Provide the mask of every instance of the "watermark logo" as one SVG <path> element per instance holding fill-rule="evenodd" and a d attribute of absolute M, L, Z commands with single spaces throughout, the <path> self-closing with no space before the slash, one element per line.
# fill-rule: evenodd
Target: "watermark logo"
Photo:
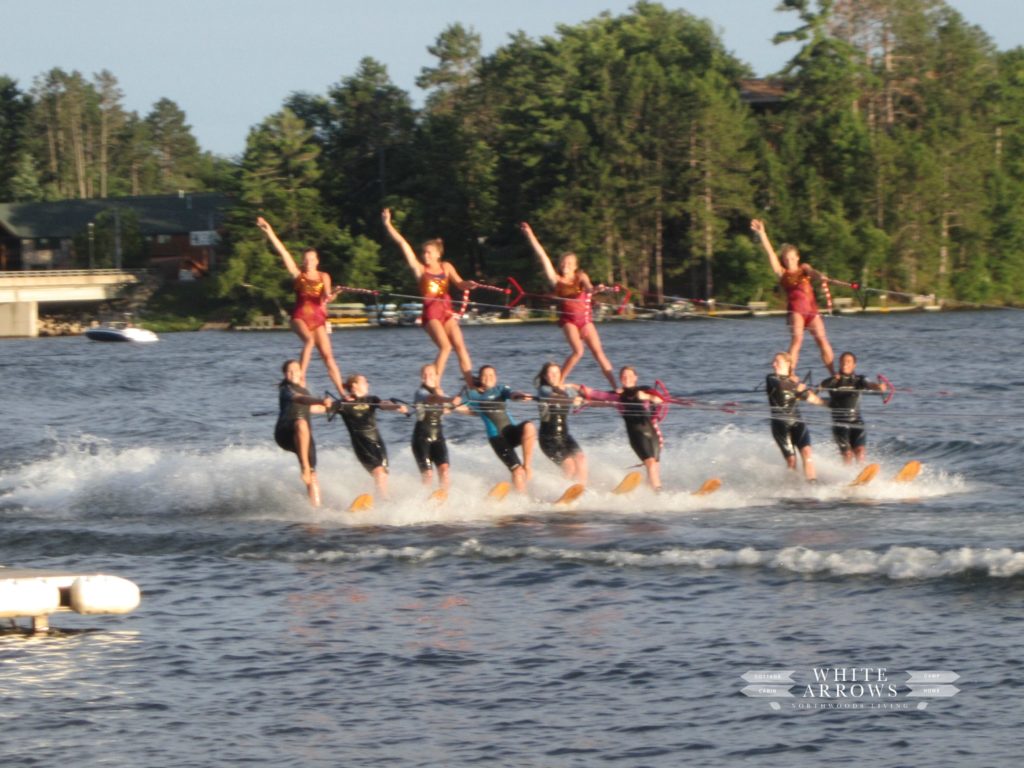
<path fill-rule="evenodd" d="M 959 678 L 958 673 L 947 670 L 916 670 L 896 671 L 886 667 L 872 666 L 819 666 L 804 671 L 793 669 L 752 669 L 740 676 L 746 684 L 740 691 L 747 697 L 767 700 L 771 709 L 869 709 L 898 711 L 925 710 L 931 700 L 951 698 L 960 691 L 954 684 Z"/>

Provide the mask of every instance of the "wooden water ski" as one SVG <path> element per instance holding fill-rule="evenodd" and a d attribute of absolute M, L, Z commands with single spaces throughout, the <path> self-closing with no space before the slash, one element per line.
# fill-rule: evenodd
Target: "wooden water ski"
<path fill-rule="evenodd" d="M 438 488 L 432 492 L 428 498 L 428 501 L 432 502 L 438 505 L 442 504 L 448 500 L 448 491 L 443 488 Z"/>
<path fill-rule="evenodd" d="M 553 503 L 556 505 L 568 505 L 580 497 L 585 492 L 585 486 L 581 484 L 577 483 L 567 488 L 563 494 Z"/>
<path fill-rule="evenodd" d="M 507 496 L 511 489 L 511 484 L 507 481 L 501 481 L 494 485 L 487 494 L 487 498 L 492 501 L 501 501 Z"/>
<path fill-rule="evenodd" d="M 911 460 L 904 465 L 896 474 L 893 478 L 893 482 L 904 483 L 909 482 L 915 479 L 921 471 L 922 465 L 920 461 L 916 460 Z"/>
<path fill-rule="evenodd" d="M 348 512 L 358 512 L 370 510 L 373 508 L 374 501 L 372 495 L 367 492 L 356 497 L 352 502 L 348 508 Z"/>
<path fill-rule="evenodd" d="M 635 490 L 641 483 L 643 479 L 642 472 L 634 471 L 627 474 L 613 491 L 616 494 L 627 494 Z"/>
<path fill-rule="evenodd" d="M 867 465 L 849 485 L 851 487 L 864 486 L 871 482 L 877 475 L 879 473 L 880 467 L 876 462 L 871 464 Z"/>
<path fill-rule="evenodd" d="M 716 491 L 721 487 L 722 483 L 719 478 L 710 478 L 704 482 L 701 487 L 692 493 L 692 495 L 699 495 L 697 496 L 710 495 Z"/>

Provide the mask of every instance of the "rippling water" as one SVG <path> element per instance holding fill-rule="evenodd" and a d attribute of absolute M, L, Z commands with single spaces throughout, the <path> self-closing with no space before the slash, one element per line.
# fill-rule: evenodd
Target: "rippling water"
<path fill-rule="evenodd" d="M 1024 364 L 1011 345 L 1021 332 L 1021 313 L 1005 312 L 839 318 L 828 321 L 833 344 L 858 353 L 862 374 L 885 373 L 900 389 L 890 404 L 866 401 L 870 456 L 883 466 L 879 480 L 856 490 L 829 442 L 826 412 L 807 409 L 823 484 L 812 489 L 787 472 L 768 432 L 762 382 L 773 352 L 787 341 L 782 319 L 601 325 L 609 357 L 702 402 L 695 408 L 674 407 L 665 423 L 664 494 L 616 496 L 608 492 L 635 462 L 617 415 L 594 408 L 573 417 L 572 428 L 590 458 L 592 488 L 571 511 L 550 506 L 567 482 L 539 455 L 530 499 L 482 500 L 505 472 L 486 446 L 478 419 L 448 419 L 455 485 L 445 507 L 425 505 L 408 444 L 411 422 L 394 413 L 380 416 L 391 451 L 394 500 L 356 518 L 343 511 L 355 495 L 372 489 L 338 424 L 316 423 L 325 508 L 307 507 L 293 459 L 271 442 L 280 362 L 297 351 L 291 334 L 173 334 L 150 346 L 97 344 L 78 338 L 0 342 L 6 401 L 0 435 L 0 565 L 112 572 L 140 584 L 143 604 L 128 616 L 54 615 L 48 637 L 0 630 L 0 752 L 5 764 L 145 765 L 576 766 L 835 764 L 1011 765 L 1018 751 L 1024 546 L 1020 511 Z M 375 393 L 409 399 L 430 352 L 420 329 L 338 332 L 332 339 L 344 372 L 366 372 Z M 495 362 L 504 381 L 525 390 L 544 359 L 565 354 L 555 326 L 467 327 L 475 363 Z M 822 669 L 884 668 L 899 696 L 807 698 L 807 683 Z M 751 670 L 795 670 L 795 697 L 745 697 L 742 675 Z M 953 670 L 959 675 L 955 697 L 909 698 L 908 670 Z M 925 463 L 917 482 L 900 486 L 890 478 L 910 458 Z M 703 498 L 690 493 L 712 475 L 724 480 L 721 491 Z M 600 386 L 600 376 L 588 357 L 572 378 Z M 312 382 L 324 386 L 323 368 L 314 360 Z M 801 369 L 818 361 L 807 347 Z"/>

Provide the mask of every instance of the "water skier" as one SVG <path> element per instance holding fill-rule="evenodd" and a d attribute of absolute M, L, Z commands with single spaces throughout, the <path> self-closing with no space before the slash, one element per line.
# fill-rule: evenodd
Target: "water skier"
<path fill-rule="evenodd" d="M 851 352 L 843 352 L 839 358 L 839 373 L 821 382 L 818 392 L 826 392 L 828 396 L 827 404 L 831 411 L 833 437 L 845 463 L 863 463 L 866 456 L 866 431 L 860 410 L 861 393 L 865 391 L 886 392 L 889 388 L 884 382 L 878 383 L 868 382 L 865 376 L 856 373 L 856 356 Z"/>
<path fill-rule="evenodd" d="M 304 344 L 299 361 L 304 384 L 314 345 L 319 351 L 332 382 L 340 394 L 344 394 L 341 372 L 334 359 L 327 327 L 327 303 L 337 294 L 332 291 L 331 278 L 327 273 L 318 270 L 319 261 L 316 249 L 308 248 L 303 251 L 302 269 L 300 270 L 291 254 L 278 237 L 269 223 L 261 216 L 256 221 L 258 227 L 263 231 L 282 260 L 286 269 L 294 279 L 294 288 L 296 295 L 296 303 L 291 314 L 291 327 Z"/>
<path fill-rule="evenodd" d="M 306 486 L 309 501 L 315 508 L 320 505 L 320 493 L 316 472 L 317 459 L 310 418 L 311 413 L 323 414 L 334 403 L 330 396 L 320 399 L 312 395 L 303 383 L 304 378 L 299 360 L 289 359 L 282 366 L 283 378 L 279 385 L 279 414 L 274 433 L 275 441 L 282 449 L 295 453 L 299 461 L 301 479 Z"/>
<path fill-rule="evenodd" d="M 458 319 L 453 309 L 448 291 L 450 283 L 460 290 L 471 290 L 478 286 L 475 281 L 463 280 L 451 264 L 443 260 L 444 249 L 442 240 L 438 238 L 425 241 L 422 246 L 422 263 L 408 242 L 393 225 L 390 210 L 385 208 L 382 212 L 382 220 L 388 234 L 399 246 L 408 264 L 418 281 L 420 293 L 423 299 L 422 326 L 439 349 L 435 363 L 439 383 L 443 379 L 444 367 L 453 348 L 456 353 L 463 378 L 467 386 L 473 386 L 472 363 L 461 332 Z"/>
<path fill-rule="evenodd" d="M 798 452 L 802 460 L 805 478 L 809 482 L 817 482 L 812 453 L 810 435 L 798 409 L 799 402 L 803 400 L 816 405 L 824 405 L 823 401 L 792 373 L 792 361 L 788 352 L 778 352 L 773 359 L 773 373 L 766 376 L 766 390 L 770 406 L 772 435 L 783 455 L 790 470 L 796 470 Z"/>
<path fill-rule="evenodd" d="M 555 270 L 550 258 L 528 223 L 522 221 L 520 228 L 540 261 L 546 276 L 559 300 L 558 321 L 570 346 L 570 353 L 562 365 L 562 376 L 567 378 L 582 357 L 585 343 L 590 350 L 613 390 L 618 386 L 610 363 L 603 350 L 598 332 L 592 320 L 591 299 L 594 288 L 587 274 L 578 268 L 578 257 L 572 252 L 563 254 L 559 262 L 559 272 Z"/>
<path fill-rule="evenodd" d="M 350 435 L 353 450 L 357 459 L 367 472 L 372 476 L 377 489 L 382 498 L 388 498 L 388 461 L 387 450 L 376 423 L 376 410 L 408 412 L 408 408 L 403 404 L 385 401 L 374 395 L 369 395 L 369 385 L 366 377 L 361 374 L 354 374 L 347 379 L 347 390 L 352 394 L 350 399 L 336 401 L 331 408 L 333 412 L 339 413 Z"/>
<path fill-rule="evenodd" d="M 827 338 L 823 319 L 819 313 L 816 296 L 811 281 L 828 279 L 808 264 L 801 263 L 798 249 L 790 244 L 783 244 L 780 249 L 781 257 L 777 255 L 768 237 L 764 223 L 756 218 L 751 223 L 751 229 L 756 233 L 774 271 L 787 295 L 788 322 L 791 329 L 791 343 L 788 351 L 791 358 L 792 369 L 796 371 L 805 328 L 809 331 L 819 346 L 822 360 L 831 375 L 835 375 L 833 350 Z"/>
<path fill-rule="evenodd" d="M 433 478 L 433 471 L 436 466 L 440 487 L 446 491 L 450 486 L 449 461 L 447 446 L 442 427 L 442 421 L 446 408 L 452 405 L 455 399 L 445 396 L 439 385 L 436 367 L 432 362 L 421 367 L 421 382 L 414 395 L 414 408 L 417 420 L 413 430 L 411 448 L 424 485 L 431 485 Z"/>
<path fill-rule="evenodd" d="M 662 445 L 662 436 L 657 425 L 658 417 L 656 409 L 664 400 L 652 387 L 638 386 L 636 369 L 628 365 L 620 370 L 620 390 L 610 392 L 594 390 L 587 387 L 581 387 L 581 395 L 589 401 L 616 405 L 623 418 L 630 444 L 646 470 L 648 483 L 655 492 L 660 492 L 660 456 Z"/>
<path fill-rule="evenodd" d="M 532 456 L 537 437 L 534 425 L 529 420 L 518 424 L 507 412 L 507 400 L 532 400 L 530 395 L 512 390 L 506 385 L 499 384 L 495 367 L 485 364 L 479 370 L 477 386 L 465 390 L 463 402 L 457 409 L 459 413 L 479 415 L 483 421 L 492 450 L 510 471 L 515 489 L 520 493 L 525 493 L 527 482 L 532 475 Z M 523 458 L 521 462 L 515 448 L 522 447 Z"/>
<path fill-rule="evenodd" d="M 543 366 L 535 380 L 538 388 L 537 397 L 539 409 L 540 424 L 538 442 L 543 453 L 564 471 L 565 476 L 584 486 L 587 482 L 587 464 L 585 455 L 574 438 L 569 434 L 567 421 L 570 409 L 583 401 L 577 387 L 563 384 L 563 374 L 558 364 L 549 361 Z"/>

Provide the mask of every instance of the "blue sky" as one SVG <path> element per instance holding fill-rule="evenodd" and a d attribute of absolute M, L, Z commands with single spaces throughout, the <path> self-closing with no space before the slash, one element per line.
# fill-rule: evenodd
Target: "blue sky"
<path fill-rule="evenodd" d="M 55 66 L 89 75 L 108 68 L 120 81 L 127 107 L 144 115 L 159 98 L 169 97 L 184 110 L 201 147 L 229 157 L 241 153 L 249 128 L 279 109 L 290 92 L 323 93 L 333 84 L 354 73 L 361 57 L 370 55 L 386 65 L 393 81 L 420 103 L 421 93 L 413 84 L 421 69 L 433 63 L 426 49 L 448 24 L 460 22 L 481 34 L 485 54 L 499 47 L 518 29 L 535 38 L 554 33 L 557 23 L 575 24 L 604 12 L 625 13 L 634 0 L 388 0 L 179 0 L 161 4 L 150 0 L 0 0 L 0 14 L 6 34 L 0 48 L 0 74 L 14 78 L 27 91 L 35 77 Z M 663 4 L 711 20 L 728 48 L 761 75 L 778 71 L 795 52 L 794 45 L 776 46 L 770 42 L 776 32 L 797 27 L 796 14 L 775 11 L 778 0 L 662 0 Z M 972 23 L 981 26 L 1003 50 L 1024 44 L 1024 17 L 1020 0 L 953 0 L 948 3 Z"/>

